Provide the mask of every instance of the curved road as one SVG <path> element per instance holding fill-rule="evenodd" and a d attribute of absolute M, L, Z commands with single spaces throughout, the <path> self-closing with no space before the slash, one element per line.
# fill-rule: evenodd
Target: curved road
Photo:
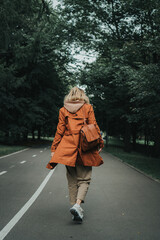
<path fill-rule="evenodd" d="M 102 152 L 102 156 L 104 160 L 104 164 L 97 168 L 93 168 L 92 180 L 85 204 L 82 206 L 85 212 L 85 218 L 82 224 L 73 223 L 69 211 L 70 206 L 68 196 L 68 191 L 64 165 L 58 165 L 54 172 L 45 168 L 50 158 L 50 147 L 42 146 L 38 148 L 32 148 L 0 159 L 0 240 L 4 239 L 9 240 L 61 240 L 74 239 L 95 240 L 160 240 L 160 183 L 154 181 L 124 164 L 109 154 Z"/>

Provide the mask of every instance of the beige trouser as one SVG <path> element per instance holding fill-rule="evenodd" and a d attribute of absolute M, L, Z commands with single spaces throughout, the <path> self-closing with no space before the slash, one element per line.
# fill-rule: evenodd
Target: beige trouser
<path fill-rule="evenodd" d="M 88 189 L 91 179 L 92 167 L 89 166 L 77 165 L 77 163 L 75 167 L 66 166 L 66 173 L 68 181 L 68 185 L 70 201 L 71 205 L 75 204 L 77 200 L 78 199 L 82 200 L 83 203 L 88 190 Z"/>

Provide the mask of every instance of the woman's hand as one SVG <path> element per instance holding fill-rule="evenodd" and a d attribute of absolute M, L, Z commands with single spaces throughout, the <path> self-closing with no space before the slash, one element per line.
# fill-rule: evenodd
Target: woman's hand
<path fill-rule="evenodd" d="M 55 152 L 51 152 L 51 157 L 53 157 L 54 153 Z"/>

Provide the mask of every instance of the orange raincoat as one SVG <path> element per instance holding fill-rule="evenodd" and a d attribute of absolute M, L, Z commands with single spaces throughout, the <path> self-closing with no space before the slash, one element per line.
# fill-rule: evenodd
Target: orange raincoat
<path fill-rule="evenodd" d="M 69 166 L 75 166 L 76 162 L 85 166 L 98 166 L 104 163 L 103 162 L 102 158 L 99 154 L 97 149 L 93 149 L 89 151 L 85 152 L 80 151 L 79 146 L 78 148 L 79 142 L 79 134 L 80 130 L 84 123 L 84 114 L 88 125 L 89 124 L 95 124 L 101 139 L 99 148 L 104 148 L 104 144 L 100 132 L 100 130 L 97 124 L 94 113 L 92 105 L 78 100 L 79 101 L 66 102 L 59 112 L 59 121 L 57 127 L 57 129 L 54 140 L 51 147 L 51 152 L 55 152 L 49 163 L 48 163 L 46 167 L 52 170 L 57 163 L 63 164 Z M 69 125 L 68 123 L 69 120 Z"/>

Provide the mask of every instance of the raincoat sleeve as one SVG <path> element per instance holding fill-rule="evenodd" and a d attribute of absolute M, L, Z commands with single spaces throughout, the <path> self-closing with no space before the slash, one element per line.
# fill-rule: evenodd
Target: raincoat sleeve
<path fill-rule="evenodd" d="M 65 117 L 62 111 L 61 110 L 60 108 L 59 115 L 59 121 L 57 127 L 56 133 L 53 141 L 51 147 L 51 152 L 55 152 L 56 149 L 62 138 L 65 131 L 66 125 L 65 121 Z"/>
<path fill-rule="evenodd" d="M 91 106 L 89 110 L 88 120 L 88 124 L 95 124 L 96 127 L 99 135 L 100 137 L 100 146 L 98 147 L 103 148 L 104 146 L 104 142 L 101 135 L 99 127 L 96 121 L 94 111 L 92 105 Z"/>

